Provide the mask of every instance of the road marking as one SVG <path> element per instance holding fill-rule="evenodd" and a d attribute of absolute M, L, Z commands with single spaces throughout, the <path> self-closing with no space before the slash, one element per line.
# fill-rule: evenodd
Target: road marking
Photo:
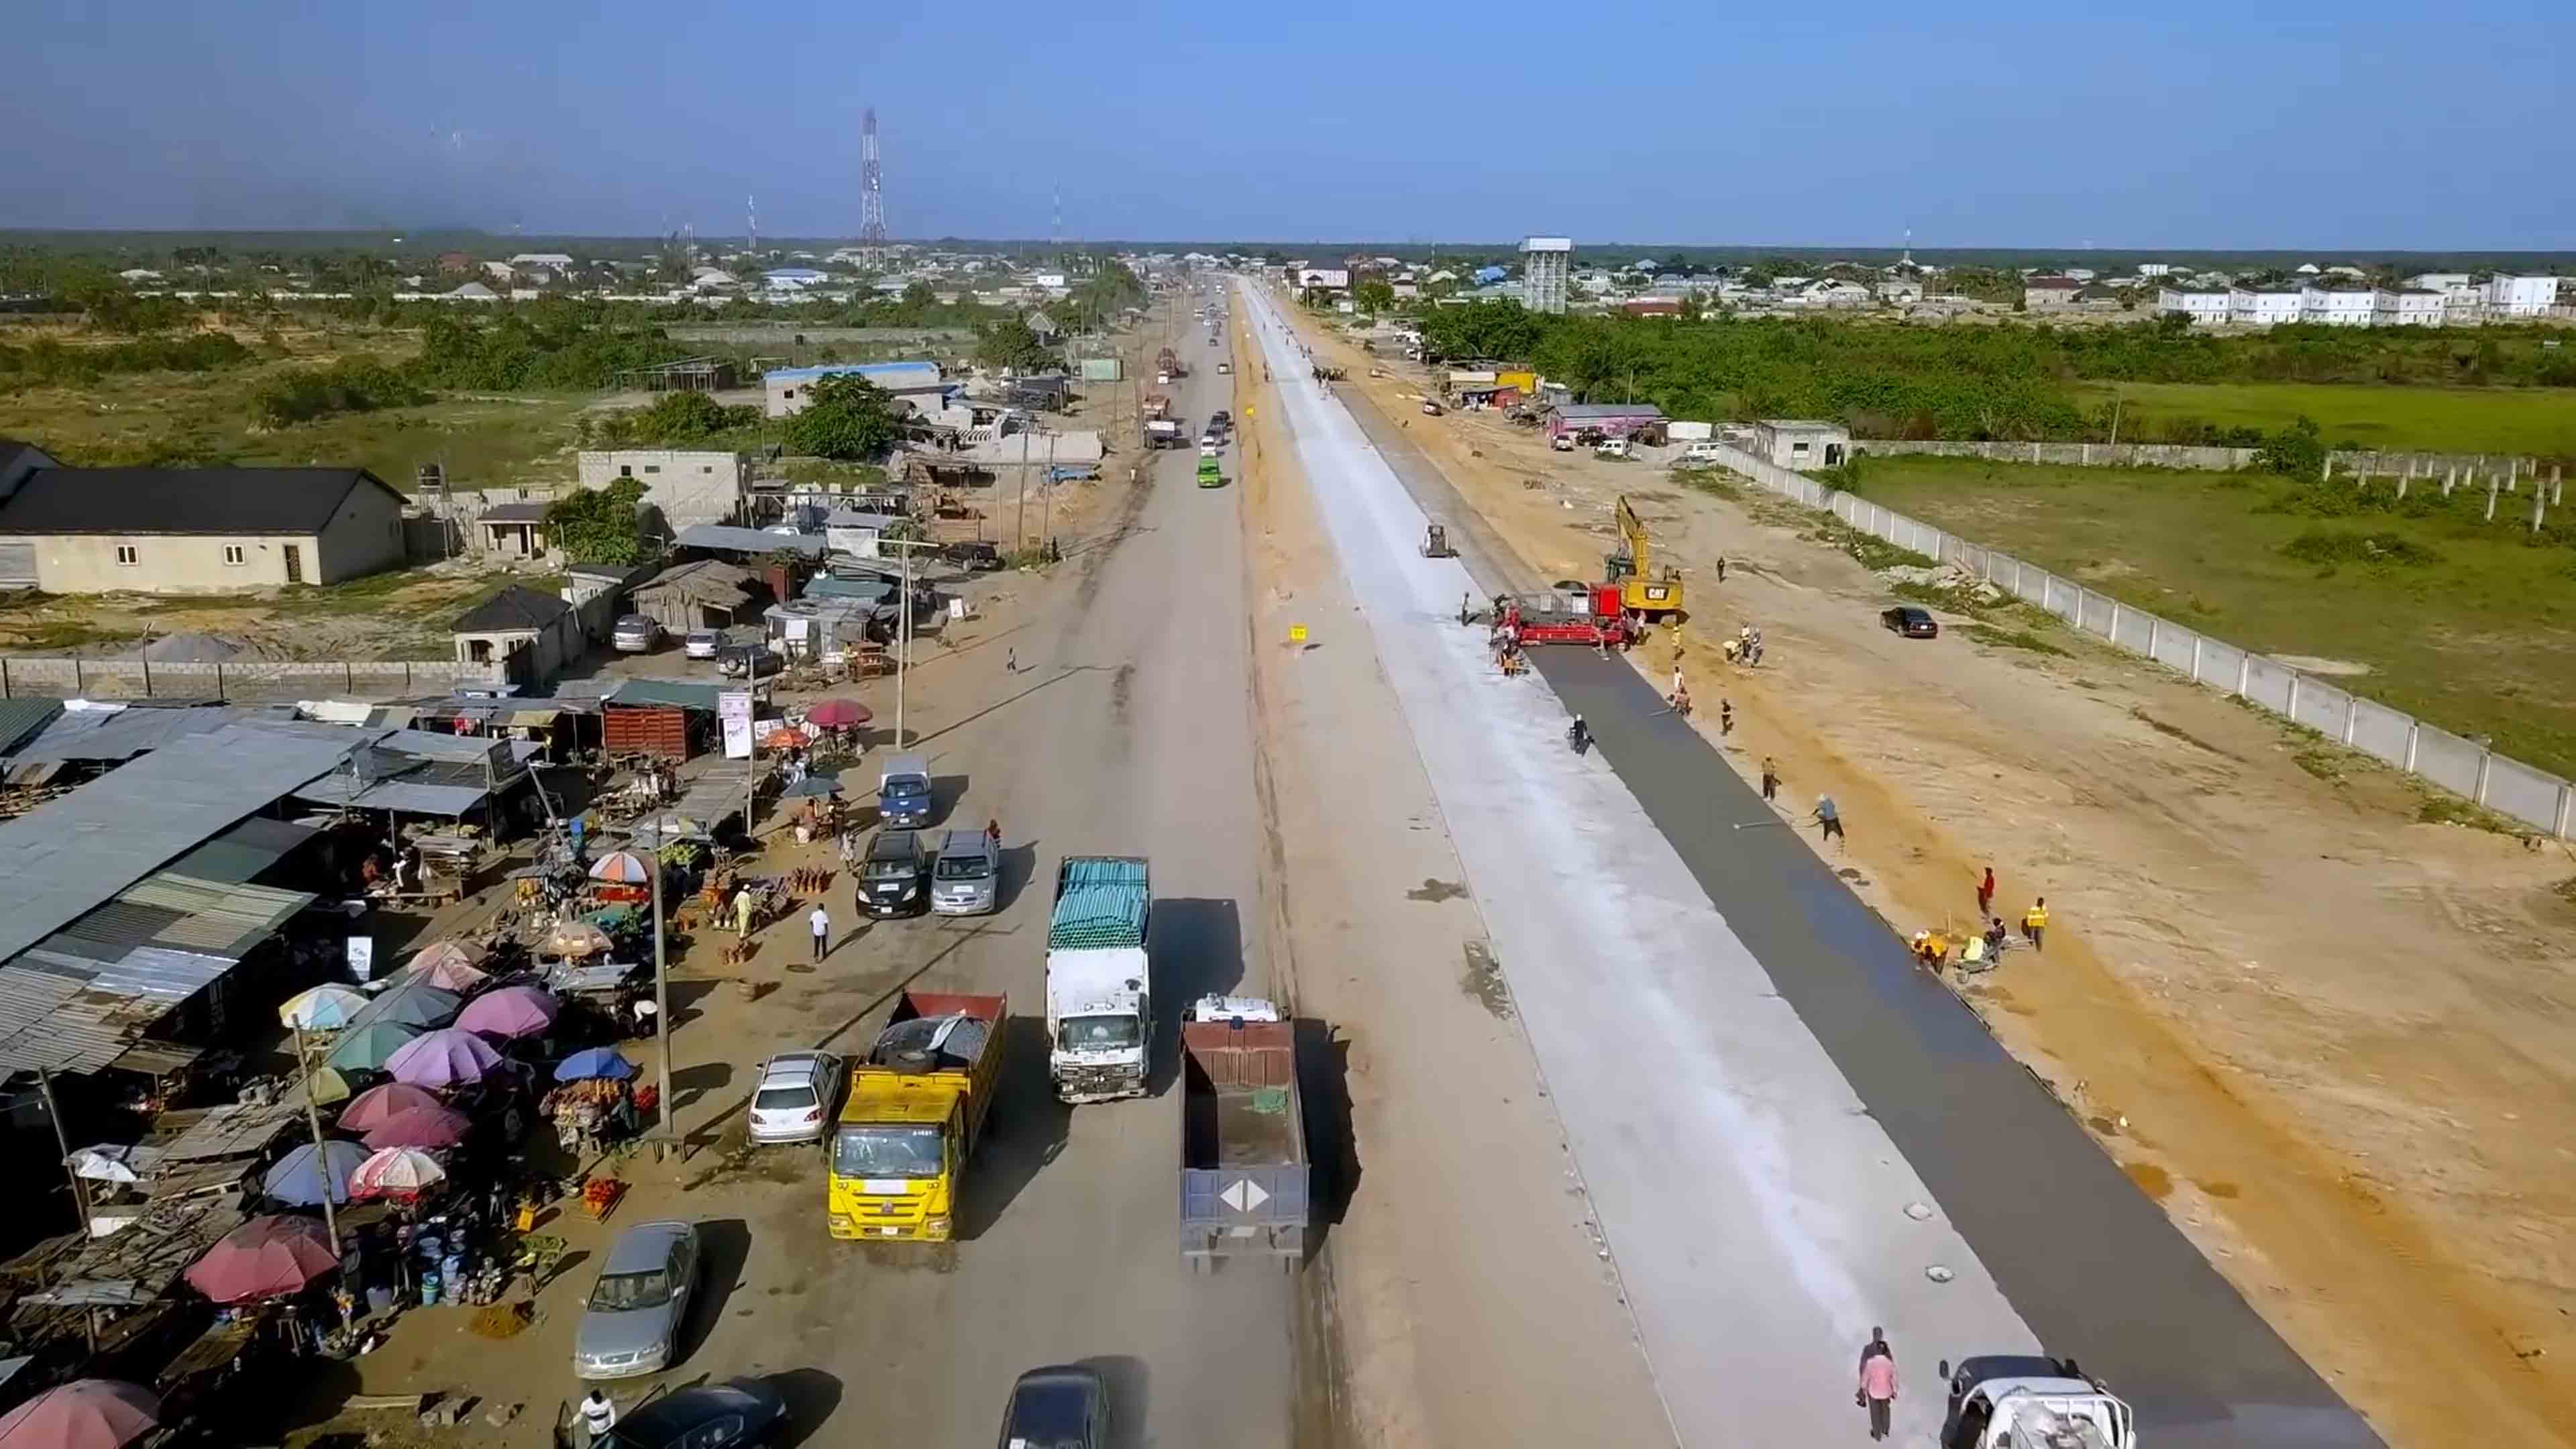
<path fill-rule="evenodd" d="M 1270 1194 L 1248 1179 L 1242 1179 L 1220 1192 L 1219 1199 L 1239 1212 L 1248 1214 L 1269 1200 Z"/>

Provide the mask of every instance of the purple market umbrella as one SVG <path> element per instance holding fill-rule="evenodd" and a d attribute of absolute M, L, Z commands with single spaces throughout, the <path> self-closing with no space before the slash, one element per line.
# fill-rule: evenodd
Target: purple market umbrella
<path fill-rule="evenodd" d="M 327 1198 L 334 1203 L 347 1203 L 347 1176 L 369 1154 L 357 1144 L 333 1138 L 317 1145 L 308 1143 L 295 1148 L 270 1169 L 263 1180 L 263 1189 L 270 1198 L 295 1206 L 316 1206 Z"/>
<path fill-rule="evenodd" d="M 454 1146 L 464 1139 L 471 1122 L 464 1114 L 445 1106 L 433 1104 L 405 1109 L 385 1117 L 363 1134 L 363 1141 L 370 1149 L 405 1148 L 439 1150 Z"/>
<path fill-rule="evenodd" d="M 394 1052 L 385 1065 L 393 1079 L 413 1085 L 440 1088 L 477 1082 L 500 1065 L 500 1055 L 479 1037 L 466 1030 L 450 1028 L 425 1033 Z"/>
<path fill-rule="evenodd" d="M 504 1038 L 516 1038 L 541 1034 L 549 1028 L 560 1010 L 554 998 L 540 988 L 525 985 L 499 988 L 470 1001 L 456 1021 L 457 1028 Z"/>
<path fill-rule="evenodd" d="M 160 1423 L 161 1399 L 147 1388 L 117 1380 L 92 1378 L 73 1381 L 44 1392 L 0 1417 L 0 1444 L 38 1446 L 42 1449 L 118 1449 L 144 1436 Z"/>
<path fill-rule="evenodd" d="M 303 1216 L 272 1215 L 252 1218 L 217 1242 L 184 1271 L 184 1279 L 215 1304 L 230 1304 L 296 1293 L 314 1279 L 340 1267 L 323 1222 Z"/>

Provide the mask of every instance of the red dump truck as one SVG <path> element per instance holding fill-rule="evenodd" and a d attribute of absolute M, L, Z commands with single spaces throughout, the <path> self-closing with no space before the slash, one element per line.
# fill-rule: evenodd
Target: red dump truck
<path fill-rule="evenodd" d="M 1186 376 L 1186 372 L 1177 353 L 1167 346 L 1159 351 L 1156 361 L 1157 381 L 1166 384 Z"/>
<path fill-rule="evenodd" d="M 1312 1182 L 1296 1070 L 1295 1028 L 1265 1002 L 1210 999 L 1214 1010 L 1201 1010 L 1182 1028 L 1184 1063 L 1180 1232 L 1182 1254 L 1194 1271 L 1207 1271 L 1225 1257 L 1270 1257 L 1291 1271 L 1303 1260 L 1311 1212 Z"/>

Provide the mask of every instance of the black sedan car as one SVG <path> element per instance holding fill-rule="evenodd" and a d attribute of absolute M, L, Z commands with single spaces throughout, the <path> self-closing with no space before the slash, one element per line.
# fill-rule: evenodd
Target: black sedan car
<path fill-rule="evenodd" d="M 1104 1449 L 1109 1441 L 1109 1403 L 1106 1382 L 1096 1370 L 1080 1365 L 1061 1365 L 1035 1369 L 1021 1375 L 1015 1384 L 1006 1409 L 999 1442 L 1003 1449 Z"/>
<path fill-rule="evenodd" d="M 1938 636 L 1939 626 L 1930 614 L 1922 608 L 1910 606 L 1899 606 L 1886 609 L 1881 616 L 1882 623 L 1888 630 L 1910 638 L 1933 638 Z"/>
<path fill-rule="evenodd" d="M 911 829 L 881 830 L 873 839 L 858 874 L 855 903 L 864 914 L 880 918 L 917 915 L 929 910 L 930 860 L 918 834 Z"/>
<path fill-rule="evenodd" d="M 594 1442 L 595 1449 L 736 1449 L 773 1442 L 785 1425 L 787 1416 L 785 1397 L 768 1382 L 747 1377 L 683 1388 L 649 1399 L 623 1415 L 607 1434 Z"/>
<path fill-rule="evenodd" d="M 948 563 L 972 571 L 988 571 L 1002 569 L 1006 563 L 996 544 L 988 541 L 960 541 L 943 545 L 939 551 L 940 557 Z"/>

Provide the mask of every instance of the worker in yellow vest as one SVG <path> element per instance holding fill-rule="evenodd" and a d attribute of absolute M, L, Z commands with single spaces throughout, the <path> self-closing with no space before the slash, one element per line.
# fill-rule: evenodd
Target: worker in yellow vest
<path fill-rule="evenodd" d="M 2049 919 L 2045 898 L 2041 896 L 2025 913 L 2022 924 L 2025 936 L 2035 949 L 2043 949 L 2043 935 Z"/>

